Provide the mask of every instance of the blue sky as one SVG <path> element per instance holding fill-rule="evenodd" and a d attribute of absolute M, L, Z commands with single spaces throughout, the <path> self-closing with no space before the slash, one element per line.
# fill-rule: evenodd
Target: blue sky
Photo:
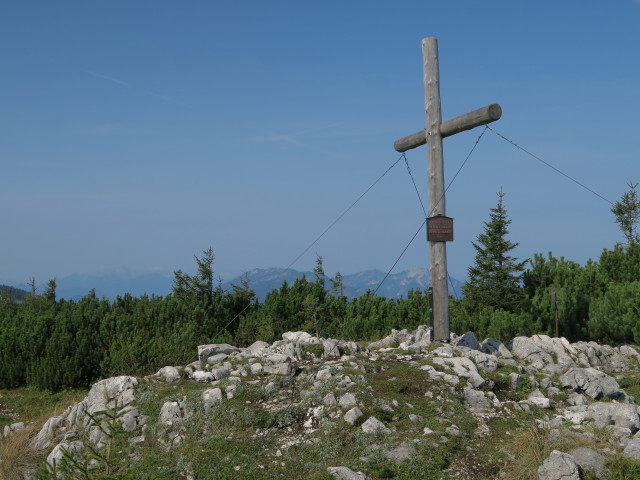
<path fill-rule="evenodd" d="M 216 253 L 216 271 L 226 280 L 255 267 L 286 266 L 398 157 L 392 142 L 425 127 L 420 39 L 433 35 L 439 39 L 443 120 L 494 102 L 503 106 L 503 118 L 492 127 L 612 201 L 619 199 L 629 181 L 640 182 L 638 116 L 640 109 L 640 2 L 632 0 L 596 1 L 465 1 L 183 2 L 154 0 L 130 2 L 42 1 L 4 2 L 0 9 L 0 169 L 0 282 L 14 283 L 115 269 L 168 272 L 193 269 L 193 256 L 211 245 Z M 521 243 L 515 253 L 521 259 L 548 252 L 582 263 L 623 239 L 609 210 L 610 205 L 487 132 L 447 195 L 447 214 L 455 219 L 455 242 L 448 244 L 449 273 L 463 279 L 475 256 L 472 245 L 503 187 L 511 224 L 510 240 Z M 326 272 L 347 274 L 370 268 L 389 269 L 422 221 L 422 211 L 404 164 L 398 164 L 356 207 L 292 267 L 311 270 L 316 253 L 324 257 Z M 449 182 L 482 131 L 477 129 L 444 140 L 445 173 Z M 421 233 L 395 269 L 428 265 L 426 241 Z M 426 202 L 426 151 L 423 146 L 406 154 L 413 173 Z"/>

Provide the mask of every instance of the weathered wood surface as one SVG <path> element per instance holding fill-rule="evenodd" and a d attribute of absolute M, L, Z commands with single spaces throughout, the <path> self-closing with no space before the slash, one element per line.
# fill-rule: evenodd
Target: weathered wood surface
<path fill-rule="evenodd" d="M 436 38 L 430 37 L 422 40 L 422 48 L 424 68 L 424 84 L 426 119 L 426 139 L 428 154 L 427 170 L 428 178 L 429 216 L 445 215 L 444 174 L 442 138 L 440 126 L 442 122 L 441 113 L 439 66 L 438 57 L 438 44 Z M 434 340 L 449 342 L 449 322 L 448 281 L 446 249 L 446 242 L 430 242 L 430 281 L 433 288 Z"/>
<path fill-rule="evenodd" d="M 441 123 L 439 129 L 441 138 L 445 138 L 456 134 L 460 132 L 491 123 L 501 118 L 502 112 L 500 105 L 496 104 L 492 104 L 459 116 L 447 121 Z M 393 143 L 396 151 L 403 152 L 426 144 L 426 139 L 427 133 L 425 129 L 410 135 L 402 138 Z"/>

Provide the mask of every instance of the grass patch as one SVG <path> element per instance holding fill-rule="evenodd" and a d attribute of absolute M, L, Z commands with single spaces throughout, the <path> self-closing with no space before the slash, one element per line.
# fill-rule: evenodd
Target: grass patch
<path fill-rule="evenodd" d="M 321 344 L 318 344 L 314 345 L 304 345 L 302 346 L 302 350 L 306 355 L 313 356 L 317 358 L 321 358 L 321 357 L 324 353 L 324 346 Z"/>
<path fill-rule="evenodd" d="M 0 480 L 22 480 L 24 471 L 35 468 L 46 456 L 46 452 L 33 451 L 30 447 L 31 442 L 48 418 L 61 414 L 69 406 L 79 402 L 86 396 L 87 390 L 75 390 L 52 393 L 32 388 L 22 388 L 13 390 L 0 390 L 0 401 L 11 415 L 3 415 L 0 419 L 0 427 L 21 421 L 26 423 L 26 427 L 22 430 L 14 433 L 7 438 L 0 439 Z"/>
<path fill-rule="evenodd" d="M 387 398 L 406 401 L 407 396 L 415 398 L 424 396 L 429 387 L 430 382 L 427 375 L 422 371 L 403 362 L 389 362 L 378 362 L 384 366 L 378 373 L 365 375 L 367 381 L 373 388 L 377 395 Z"/>
<path fill-rule="evenodd" d="M 640 373 L 635 375 L 625 375 L 617 381 L 618 383 L 623 390 L 629 395 L 640 401 Z"/>
<path fill-rule="evenodd" d="M 0 478 L 4 480 L 23 480 L 23 472 L 36 468 L 39 462 L 46 458 L 46 452 L 41 452 L 33 451 L 30 447 L 31 442 L 49 416 L 37 420 L 33 419 L 23 430 L 16 432 L 9 437 L 0 440 Z"/>
<path fill-rule="evenodd" d="M 640 476 L 640 462 L 624 457 L 616 456 L 605 466 L 613 473 L 609 478 L 612 480 L 637 480 Z"/>
<path fill-rule="evenodd" d="M 553 448 L 549 441 L 549 430 L 532 421 L 524 430 L 517 432 L 510 437 L 512 441 L 508 443 L 506 447 L 513 453 L 514 457 L 513 461 L 506 465 L 504 480 L 528 480 L 537 478 L 537 471 L 539 467 L 550 454 Z"/>
<path fill-rule="evenodd" d="M 61 410 L 82 400 L 87 395 L 87 390 L 70 390 L 53 393 L 29 387 L 11 390 L 0 390 L 0 404 L 6 408 L 0 408 L 0 431 L 6 425 L 18 422 L 29 422 L 51 413 L 53 411 Z"/>
<path fill-rule="evenodd" d="M 153 418 L 157 418 L 164 403 L 168 402 L 181 400 L 183 397 L 187 397 L 187 402 L 189 405 L 202 403 L 201 395 L 204 390 L 211 388 L 210 384 L 196 382 L 189 380 L 181 380 L 173 382 L 166 382 L 144 381 L 140 381 L 136 389 L 136 403 L 141 412 Z"/>

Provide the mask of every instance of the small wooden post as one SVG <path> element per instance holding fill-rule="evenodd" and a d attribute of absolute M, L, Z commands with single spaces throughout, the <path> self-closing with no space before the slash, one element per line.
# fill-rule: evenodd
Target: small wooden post
<path fill-rule="evenodd" d="M 552 289 L 551 294 L 551 302 L 555 315 L 555 337 L 559 339 L 559 328 L 558 313 L 556 295 L 556 291 Z"/>
<path fill-rule="evenodd" d="M 438 50 L 437 38 L 429 37 L 422 40 L 424 72 L 425 105 L 427 126 L 426 131 L 426 140 L 428 148 L 428 163 L 427 172 L 428 178 L 429 216 L 446 215 L 446 209 L 444 191 L 444 172 L 442 138 L 440 128 L 442 122 L 439 79 Z M 447 281 L 448 277 L 446 251 L 446 242 L 430 242 L 430 281 L 433 291 L 434 340 L 448 342 L 450 339 L 448 291 Z"/>

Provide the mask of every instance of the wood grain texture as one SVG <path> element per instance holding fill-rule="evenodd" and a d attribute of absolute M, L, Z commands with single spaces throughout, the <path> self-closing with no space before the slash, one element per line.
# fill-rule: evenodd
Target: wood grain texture
<path fill-rule="evenodd" d="M 500 105 L 496 104 L 489 105 L 446 121 L 440 124 L 440 137 L 445 138 L 454 135 L 460 132 L 491 123 L 501 118 L 502 112 Z M 411 135 L 402 138 L 393 143 L 396 151 L 403 152 L 426 144 L 427 130 L 422 130 Z"/>
<path fill-rule="evenodd" d="M 437 38 L 429 37 L 422 40 L 422 47 L 424 70 L 424 84 L 426 124 L 426 139 L 428 155 L 427 164 L 429 208 L 429 216 L 445 215 L 446 206 L 444 192 L 444 179 L 442 137 L 440 128 L 441 122 L 441 109 L 439 77 L 438 46 Z M 430 242 L 430 278 L 433 294 L 434 340 L 449 342 L 449 305 L 447 281 L 448 277 L 446 251 L 446 242 Z"/>

